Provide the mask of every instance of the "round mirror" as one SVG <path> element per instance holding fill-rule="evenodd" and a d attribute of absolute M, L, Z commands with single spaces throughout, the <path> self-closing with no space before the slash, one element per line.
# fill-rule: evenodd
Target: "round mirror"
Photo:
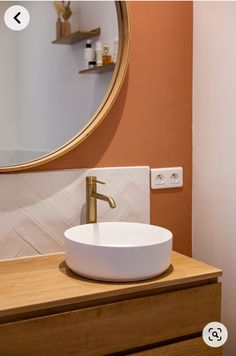
<path fill-rule="evenodd" d="M 0 1 L 1 14 L 5 14 L 0 23 L 0 34 L 2 47 L 0 59 L 0 94 L 1 99 L 0 132 L 0 172 L 21 170 L 43 164 L 64 154 L 84 140 L 98 125 L 103 119 L 111 107 L 118 93 L 124 78 L 127 67 L 129 47 L 129 19 L 126 1 L 119 1 L 23 1 L 18 4 L 12 1 Z"/>

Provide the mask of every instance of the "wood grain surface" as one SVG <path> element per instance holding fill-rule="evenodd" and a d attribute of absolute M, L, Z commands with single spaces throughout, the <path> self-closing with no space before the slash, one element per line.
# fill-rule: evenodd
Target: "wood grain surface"
<path fill-rule="evenodd" d="M 212 348 L 206 345 L 201 337 L 197 337 L 192 339 L 179 342 L 173 344 L 155 348 L 148 350 L 136 353 L 132 353 L 132 356 L 182 356 L 186 355 L 199 356 L 222 356 L 222 347 L 218 348 Z"/>
<path fill-rule="evenodd" d="M 56 356 L 61 355 L 65 356 L 74 355 L 79 356 L 106 355 L 127 350 L 127 355 L 132 348 L 138 348 L 143 346 L 189 335 L 200 333 L 206 324 L 213 320 L 220 320 L 220 283 L 213 283 L 207 285 L 170 292 L 114 303 L 53 315 L 0 325 L 0 354 L 6 356 L 16 355 L 21 356 L 38 356 L 45 355 Z M 181 355 L 195 354 L 190 351 Z"/>
<path fill-rule="evenodd" d="M 172 264 L 166 272 L 160 276 L 146 281 L 127 283 L 107 283 L 89 280 L 78 276 L 69 270 L 64 261 L 65 257 L 64 254 L 59 254 L 48 256 L 33 257 L 20 260 L 4 261 L 0 262 L 0 322 L 5 318 L 28 312 L 43 311 L 51 312 L 49 310 L 58 307 L 63 307 L 77 303 L 81 303 L 88 302 L 97 304 L 105 298 L 116 298 L 127 295 L 131 293 L 145 293 L 161 288 L 169 288 L 172 286 L 179 286 L 188 285 L 194 282 L 207 280 L 216 278 L 222 274 L 220 270 L 188 257 L 173 251 Z"/>

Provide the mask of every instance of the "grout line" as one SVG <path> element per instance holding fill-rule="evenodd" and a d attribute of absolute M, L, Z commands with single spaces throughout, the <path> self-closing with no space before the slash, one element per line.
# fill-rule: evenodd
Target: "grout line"
<path fill-rule="evenodd" d="M 38 225 L 43 229 L 41 230 L 45 230 L 45 231 L 53 240 L 57 242 L 59 246 L 64 247 L 64 245 L 58 240 L 54 236 L 50 231 L 48 231 L 47 227 L 45 227 L 35 218 L 28 212 L 27 211 L 24 207 L 22 207 L 18 204 L 15 202 L 15 203 L 18 207 L 24 211 L 25 215 L 37 225 Z"/>
<path fill-rule="evenodd" d="M 27 240 L 18 232 L 14 229 L 11 231 L 13 231 L 17 234 L 20 239 L 21 239 L 34 250 L 40 254 L 41 254 L 41 252 Z M 26 247 L 24 246 L 21 251 Z M 18 255 L 20 252 L 17 254 Z"/>

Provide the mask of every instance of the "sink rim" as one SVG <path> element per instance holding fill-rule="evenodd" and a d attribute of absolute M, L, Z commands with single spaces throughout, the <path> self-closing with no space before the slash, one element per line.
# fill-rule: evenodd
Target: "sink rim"
<path fill-rule="evenodd" d="M 85 246 L 89 246 L 89 248 L 106 248 L 113 249 L 111 248 L 120 249 L 134 249 L 147 248 L 153 246 L 161 245 L 173 239 L 173 233 L 169 230 L 163 227 L 150 224 L 130 222 L 98 222 L 98 223 L 78 225 L 67 229 L 64 233 L 65 239 L 70 241 L 76 244 Z M 112 225 L 118 225 L 113 227 L 116 228 L 119 226 L 124 228 L 127 227 L 126 234 L 124 238 L 124 244 L 121 244 L 120 240 L 121 236 L 119 234 L 119 244 L 115 244 L 112 240 L 115 237 L 111 237 L 111 240 L 109 243 L 101 243 L 101 241 L 88 241 L 88 238 L 92 238 L 93 233 L 92 229 L 100 226 L 106 228 L 112 227 Z M 131 237 L 127 235 L 131 232 L 134 234 L 144 235 L 146 229 L 153 234 L 157 234 L 156 236 L 148 237 L 148 238 L 154 240 L 148 242 L 147 238 L 138 243 L 137 240 L 137 235 L 136 236 L 133 244 L 127 240 Z M 70 236 L 71 233 L 79 233 L 75 230 L 81 230 L 81 236 Z M 104 233 L 110 233 L 108 230 Z M 116 232 L 116 233 L 120 234 L 120 231 Z M 161 233 L 162 236 L 157 236 Z M 135 232 L 135 227 L 137 229 Z M 141 229 L 142 231 L 138 230 Z"/>

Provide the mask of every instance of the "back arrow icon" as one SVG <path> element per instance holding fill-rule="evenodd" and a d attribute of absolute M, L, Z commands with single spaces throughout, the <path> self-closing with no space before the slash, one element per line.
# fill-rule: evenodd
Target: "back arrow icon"
<path fill-rule="evenodd" d="M 20 12 L 19 12 L 13 17 L 17 23 L 21 24 L 21 23 L 18 18 L 18 16 L 22 13 Z"/>

